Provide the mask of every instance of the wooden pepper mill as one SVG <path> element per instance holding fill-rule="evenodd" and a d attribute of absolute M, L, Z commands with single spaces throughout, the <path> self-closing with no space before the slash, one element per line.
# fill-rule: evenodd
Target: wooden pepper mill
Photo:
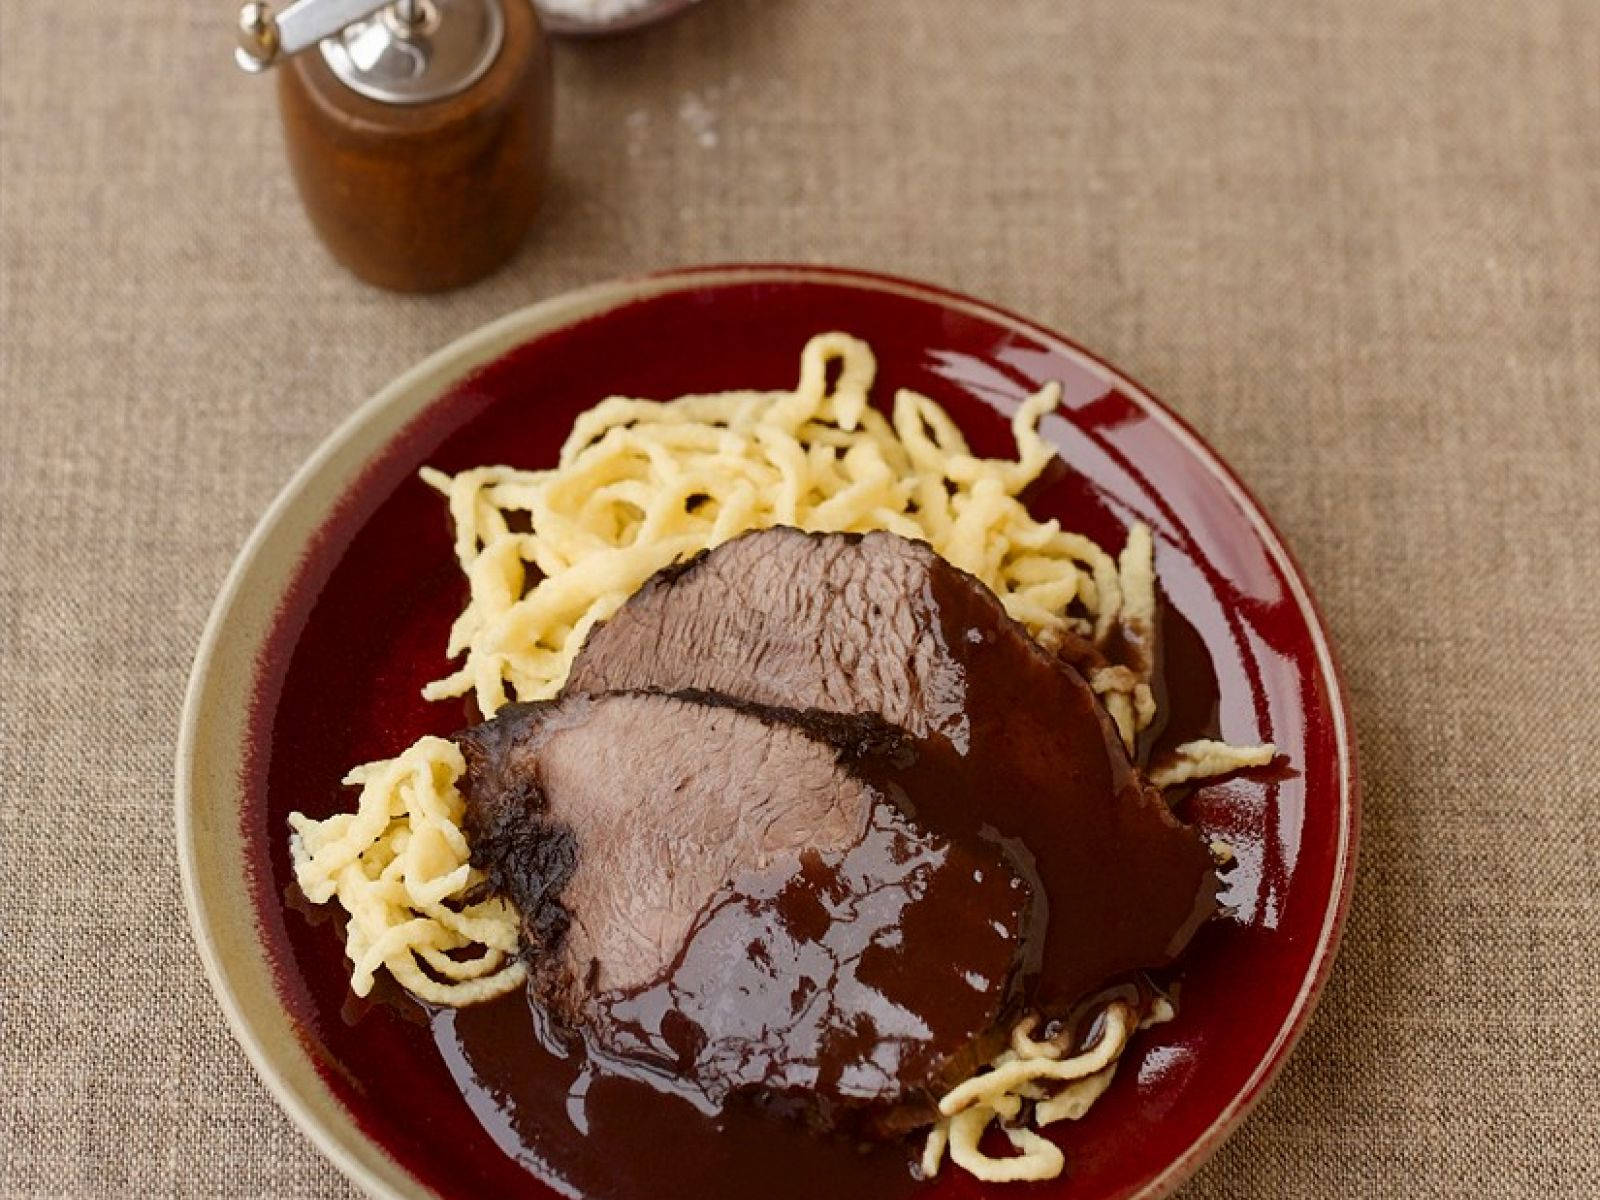
<path fill-rule="evenodd" d="M 246 3 L 240 13 L 237 63 L 254 74 L 280 61 L 279 98 L 288 155 L 300 196 L 317 233 L 338 260 L 365 281 L 407 293 L 440 290 L 472 282 L 504 263 L 525 235 L 542 191 L 550 148 L 552 93 L 548 49 L 530 0 L 297 0 L 276 14 L 264 3 Z"/>

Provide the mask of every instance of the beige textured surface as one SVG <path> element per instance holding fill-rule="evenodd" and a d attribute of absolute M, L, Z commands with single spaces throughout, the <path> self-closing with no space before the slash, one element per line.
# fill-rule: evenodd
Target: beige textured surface
<path fill-rule="evenodd" d="M 1187 1192 L 1194 1197 L 1591 1195 L 1600 1171 L 1595 1115 L 1600 954 L 1600 261 L 1600 8 L 1591 0 L 1361 0 L 1303 5 L 1197 0 L 717 0 L 645 37 L 560 50 L 559 178 L 536 237 L 501 275 L 469 292 L 421 301 L 371 292 L 332 266 L 309 236 L 285 173 L 271 90 L 228 66 L 228 3 L 0 1 L 0 1196 L 327 1196 L 348 1190 L 278 1112 L 229 1039 L 202 976 L 181 911 L 169 810 L 170 765 L 181 691 L 205 612 L 243 536 L 293 468 L 356 402 L 429 349 L 516 305 L 598 278 L 671 264 L 744 258 L 834 261 L 914 275 L 976 293 L 1072 333 L 1169 398 L 1223 451 L 1276 516 L 1321 596 L 1346 662 L 1364 758 L 1367 821 L 1358 899 L 1323 1009 L 1276 1092 Z"/>

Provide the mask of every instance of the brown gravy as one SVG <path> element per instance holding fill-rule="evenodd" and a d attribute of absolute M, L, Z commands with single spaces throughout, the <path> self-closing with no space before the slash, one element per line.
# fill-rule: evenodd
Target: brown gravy
<path fill-rule="evenodd" d="M 775 1114 L 832 1129 L 889 1123 L 902 1128 L 932 1114 L 938 1095 L 905 1095 L 901 1111 L 881 1112 L 884 1097 L 899 1095 L 902 1080 L 940 1079 L 939 1093 L 968 1076 L 998 1049 L 988 1031 L 1013 1019 L 1018 975 L 1032 972 L 1034 889 L 1010 870 L 1003 848 L 982 841 L 966 846 L 928 837 L 893 803 L 878 797 L 864 838 L 844 853 L 803 852 L 798 873 L 782 863 L 744 878 L 717 898 L 700 917 L 667 975 L 646 987 L 599 995 L 592 1022 L 604 1032 L 589 1045 L 608 1047 L 617 1072 L 643 1078 L 714 1115 L 737 1089 L 760 1092 Z M 741 997 L 736 1011 L 728 1012 L 727 996 Z"/>
<path fill-rule="evenodd" d="M 488 1004 L 430 1013 L 434 1040 L 457 1085 L 480 1122 L 506 1154 L 558 1191 L 597 1200 L 715 1200 L 759 1194 L 776 1200 L 862 1197 L 877 1200 L 913 1194 L 921 1185 L 912 1167 L 921 1139 L 873 1143 L 810 1131 L 803 1122 L 782 1120 L 736 1103 L 711 1114 L 656 1082 L 598 1063 L 581 1046 L 552 1035 L 523 994 L 514 994 Z M 1199 635 L 1171 605 L 1163 605 L 1156 683 L 1165 719 L 1142 741 L 1141 762 L 1185 741 L 1217 734 L 1217 684 Z M 988 825 L 988 837 L 1023 830 L 1025 839 L 1043 848 L 1060 835 L 1043 803 L 1010 806 L 1007 790 L 1027 775 L 1026 746 L 1018 744 L 1017 699 L 998 690 L 970 697 L 969 756 L 976 762 L 984 745 L 1005 744 L 1019 758 L 1021 775 L 988 780 L 966 819 L 954 810 L 960 788 L 935 789 L 951 808 L 937 819 Z M 1084 995 L 1111 981 L 1124 1000 L 1149 995 L 1140 979 L 1118 983 L 1116 939 L 1057 922 L 1064 930 L 1048 943 L 1044 955 L 1062 965 L 1038 986 L 1083 1041 L 1093 1035 Z M 1083 846 L 1068 854 L 1036 855 L 1038 875 L 1054 912 L 1070 912 L 1094 885 L 1074 871 L 1095 870 L 1094 847 Z M 1074 966 L 1074 953 L 1093 959 L 1093 966 Z M 1148 935 L 1135 918 L 1134 938 Z"/>

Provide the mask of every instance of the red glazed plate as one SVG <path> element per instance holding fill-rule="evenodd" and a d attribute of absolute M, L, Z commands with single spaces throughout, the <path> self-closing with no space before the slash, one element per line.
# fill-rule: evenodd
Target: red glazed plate
<path fill-rule="evenodd" d="M 665 398 L 695 391 L 793 386 L 801 345 L 815 332 L 837 328 L 867 339 L 879 358 L 878 397 L 911 386 L 947 406 L 979 453 L 1010 455 L 1009 414 L 1045 380 L 1062 381 L 1063 405 L 1042 427 L 1065 463 L 1029 492 L 1030 507 L 1115 549 L 1134 518 L 1152 525 L 1164 599 L 1191 634 L 1182 669 L 1214 673 L 1220 731 L 1232 741 L 1277 743 L 1279 768 L 1202 787 L 1184 801 L 1184 816 L 1236 850 L 1224 897 L 1231 915 L 1204 928 L 1182 962 L 1180 1018 L 1135 1040 L 1111 1089 L 1081 1122 L 1050 1129 L 1067 1151 L 1067 1174 L 1026 1194 L 1087 1200 L 1167 1194 L 1210 1155 L 1264 1092 L 1298 1038 L 1328 971 L 1351 889 L 1358 815 L 1353 751 L 1333 654 L 1303 580 L 1276 532 L 1240 483 L 1188 427 L 1138 386 L 1062 338 L 996 309 L 921 284 L 808 266 L 711 268 L 604 285 L 520 311 L 449 346 L 375 396 L 326 442 L 279 496 L 236 562 L 203 637 L 186 701 L 177 762 L 178 831 L 188 909 L 215 989 L 238 1039 L 287 1112 L 354 1181 L 376 1196 L 555 1195 L 501 1146 L 458 1087 L 428 1025 L 398 1006 L 351 998 L 341 940 L 320 912 L 289 911 L 286 814 L 297 807 L 321 815 L 349 803 L 337 783 L 350 765 L 395 754 L 421 734 L 447 734 L 464 723 L 457 704 L 424 704 L 418 690 L 443 672 L 446 631 L 463 598 L 442 501 L 415 476 L 423 463 L 451 471 L 485 463 L 550 466 L 577 413 L 613 393 Z M 924 1194 L 942 1197 L 1004 1196 L 1018 1185 L 983 1185 L 948 1167 Z M 651 1179 L 652 1164 L 619 1164 L 619 1189 Z"/>

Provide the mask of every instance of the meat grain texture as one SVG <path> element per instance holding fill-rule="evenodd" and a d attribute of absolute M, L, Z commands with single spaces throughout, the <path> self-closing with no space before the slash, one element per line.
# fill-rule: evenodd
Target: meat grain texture
<path fill-rule="evenodd" d="M 846 713 L 873 712 L 906 731 L 920 748 L 920 770 L 912 803 L 920 820 L 954 836 L 992 831 L 1016 844 L 1048 884 L 1049 924 L 1036 1002 L 1047 1012 L 1060 1012 L 1109 979 L 1169 964 L 1215 907 L 1217 881 L 1207 849 L 1133 765 L 1106 711 L 1076 668 L 1038 644 L 983 583 L 938 557 L 926 544 L 883 532 L 838 535 L 777 528 L 744 535 L 650 579 L 610 621 L 594 630 L 570 673 L 568 692 L 598 693 L 621 688 L 704 689 L 757 703 Z"/>
<path fill-rule="evenodd" d="M 647 1072 L 708 1110 L 741 1093 L 799 1113 L 821 1125 L 871 1128 L 912 1122 L 931 1113 L 936 1096 L 988 1058 L 1016 1007 L 1037 913 L 1036 893 L 997 844 L 952 840 L 915 824 L 898 801 L 896 778 L 916 757 L 909 740 L 876 717 L 769 709 L 705 694 L 613 693 L 514 707 L 459 737 L 468 765 L 469 835 L 493 887 L 511 897 L 523 915 L 537 999 L 565 1028 L 583 1034 L 596 1054 L 624 1069 Z"/>

